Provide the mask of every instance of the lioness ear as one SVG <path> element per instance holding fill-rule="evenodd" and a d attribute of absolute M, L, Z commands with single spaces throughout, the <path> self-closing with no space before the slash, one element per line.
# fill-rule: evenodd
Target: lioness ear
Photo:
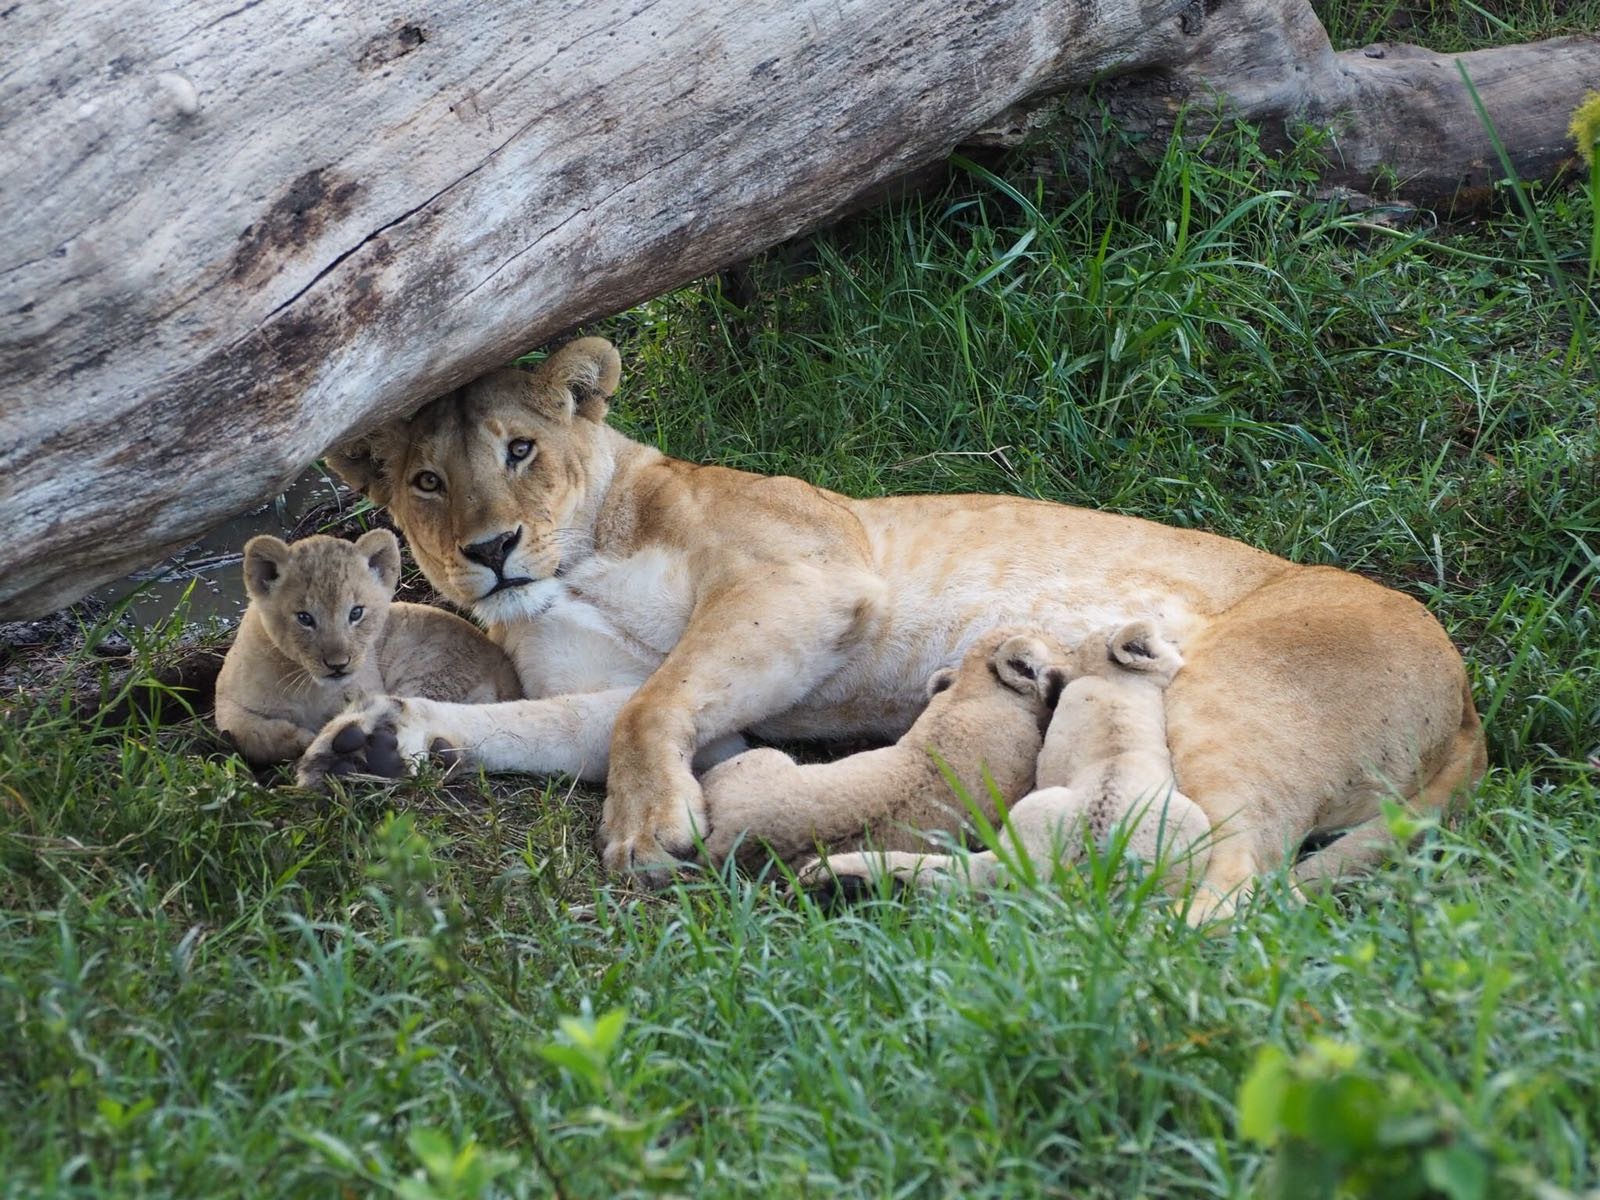
<path fill-rule="evenodd" d="M 386 529 L 374 529 L 365 534 L 355 542 L 355 547 L 367 560 L 369 567 L 383 586 L 392 594 L 399 581 L 401 562 L 398 542 L 394 534 Z"/>
<path fill-rule="evenodd" d="M 261 535 L 248 540 L 243 551 L 243 575 L 247 593 L 253 601 L 263 601 L 268 597 L 286 569 L 291 554 L 290 547 L 280 539 L 269 535 Z"/>
<path fill-rule="evenodd" d="M 392 483 L 387 463 L 395 447 L 395 434 L 405 425 L 403 421 L 382 427 L 365 436 L 329 450 L 324 457 L 328 465 L 353 489 L 363 494 L 379 507 L 387 507 L 392 494 Z"/>
<path fill-rule="evenodd" d="M 620 381 L 621 359 L 614 345 L 604 338 L 588 337 L 571 341 L 545 361 L 539 373 L 542 381 L 566 390 L 570 395 L 568 412 L 597 423 L 604 421 L 609 409 L 608 400 L 615 392 Z"/>
<path fill-rule="evenodd" d="M 1050 650 L 1040 639 L 1026 635 L 1010 636 L 998 646 L 991 657 L 991 668 L 1004 686 L 1023 694 L 1036 694 L 1043 700 L 1054 686 L 1049 678 Z"/>
<path fill-rule="evenodd" d="M 926 686 L 926 696 L 930 699 L 951 687 L 955 680 L 957 673 L 956 668 L 943 668 L 934 672 L 930 677 Z"/>
<path fill-rule="evenodd" d="M 1115 630 L 1108 638 L 1108 651 L 1113 661 L 1128 669 L 1155 673 L 1174 674 L 1183 662 L 1175 647 L 1147 619 L 1130 622 Z"/>

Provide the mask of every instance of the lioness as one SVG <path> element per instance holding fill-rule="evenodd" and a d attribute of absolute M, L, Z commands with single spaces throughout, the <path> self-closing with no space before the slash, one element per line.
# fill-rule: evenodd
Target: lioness
<path fill-rule="evenodd" d="M 242 570 L 250 603 L 217 678 L 215 722 L 248 760 L 262 764 L 296 759 L 325 723 L 352 703 L 389 692 L 479 703 L 522 696 L 514 668 L 503 651 L 469 622 L 435 607 L 392 601 L 402 566 L 395 534 L 379 528 L 352 542 L 317 534 L 289 544 L 267 534 L 253 538 L 244 547 Z"/>
<path fill-rule="evenodd" d="M 444 594 L 476 611 L 513 656 L 531 695 L 533 658 L 558 653 L 564 694 L 480 707 L 386 698 L 330 723 L 301 760 L 301 779 L 314 785 L 341 759 L 334 747 L 393 732 L 404 755 L 421 756 L 440 738 L 488 769 L 571 773 L 608 784 L 602 823 L 604 865 L 660 877 L 705 825 L 702 795 L 690 765 L 695 749 L 741 728 L 772 738 L 899 737 L 919 712 L 924 682 L 987 631 L 1007 624 L 1038 628 L 1067 645 L 1104 626 L 1145 616 L 1169 631 L 1188 664 L 1168 693 L 1170 736 L 1180 786 L 1228 836 L 1211 857 L 1206 881 L 1223 894 L 1283 860 L 1284 846 L 1252 835 L 1282 803 L 1315 803 L 1323 828 L 1355 828 L 1313 858 L 1347 871 L 1371 860 L 1380 797 L 1399 794 L 1421 810 L 1438 811 L 1485 769 L 1483 738 L 1460 657 L 1439 625 L 1415 600 L 1338 569 L 1297 565 L 1214 535 L 1031 499 L 967 494 L 855 500 L 805 483 L 674 460 L 605 424 L 621 361 L 609 342 L 589 337 L 570 343 L 530 373 L 501 369 L 379 429 L 329 459 L 342 476 L 393 513 L 427 578 Z"/>

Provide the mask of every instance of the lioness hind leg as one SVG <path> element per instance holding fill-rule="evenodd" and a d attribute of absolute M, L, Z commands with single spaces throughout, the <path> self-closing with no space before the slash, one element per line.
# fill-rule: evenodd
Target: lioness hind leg
<path fill-rule="evenodd" d="M 1183 646 L 1186 665 L 1168 690 L 1168 732 L 1179 788 L 1204 811 L 1217 835 L 1204 881 L 1203 911 L 1222 911 L 1221 897 L 1248 890 L 1249 876 L 1283 866 L 1287 852 L 1318 826 L 1369 819 L 1383 794 L 1417 795 L 1466 730 L 1467 743 L 1479 738 L 1459 655 L 1438 623 L 1414 600 L 1353 575 L 1326 567 L 1292 570 L 1215 617 Z"/>
<path fill-rule="evenodd" d="M 1336 839 L 1295 865 L 1293 875 L 1296 885 L 1305 892 L 1324 891 L 1338 881 L 1364 873 L 1385 860 L 1396 848 L 1385 817 L 1377 814 L 1345 831 Z M 1433 774 L 1409 803 L 1416 812 L 1428 816 L 1443 816 L 1481 778 L 1487 764 L 1480 723 L 1469 694 L 1464 699 L 1464 720 L 1444 763 Z"/>

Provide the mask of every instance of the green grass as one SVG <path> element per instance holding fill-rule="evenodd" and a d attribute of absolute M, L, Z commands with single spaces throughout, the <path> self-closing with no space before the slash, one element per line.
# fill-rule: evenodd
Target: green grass
<path fill-rule="evenodd" d="M 1379 41 L 1412 42 L 1442 52 L 1458 52 L 1557 36 L 1592 34 L 1600 25 L 1600 4 L 1593 0 L 1313 0 L 1313 7 L 1325 25 L 1336 49 L 1356 47 Z"/>
<path fill-rule="evenodd" d="M 1452 230 L 1383 231 L 1305 200 L 1309 180 L 1229 133 L 1202 155 L 1173 151 L 1147 186 L 1121 190 L 1107 178 L 1076 198 L 973 171 L 941 195 L 900 203 L 754 268 L 758 297 L 740 309 L 710 280 L 605 323 L 629 367 L 616 419 L 634 434 L 687 457 L 801 475 L 852 494 L 953 490 L 1015 491 L 1212 529 L 1302 561 L 1340 563 L 1424 598 L 1469 656 L 1494 768 L 1463 819 L 1343 897 L 1296 908 L 1271 889 L 1235 928 L 1199 936 L 1105 866 L 981 900 L 933 897 L 828 916 L 749 881 L 710 879 L 655 898 L 604 884 L 592 848 L 599 798 L 555 780 L 419 781 L 330 800 L 262 785 L 194 724 L 95 731 L 74 719 L 67 689 L 97 667 L 84 659 L 52 694 L 17 698 L 0 740 L 0 1196 L 551 1195 L 1196 1196 L 1324 1194 L 1559 1197 L 1600 1188 L 1600 784 L 1600 451 L 1592 364 L 1564 364 L 1575 311 L 1549 284 L 1550 264 L 1520 213 Z M 1533 198 L 1555 255 L 1587 254 L 1590 200 L 1572 191 Z M 172 653 L 159 635 L 140 648 L 146 665 Z"/>

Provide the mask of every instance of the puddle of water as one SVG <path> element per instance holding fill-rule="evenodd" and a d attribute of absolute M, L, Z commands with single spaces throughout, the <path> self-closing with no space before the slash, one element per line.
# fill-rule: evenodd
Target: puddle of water
<path fill-rule="evenodd" d="M 124 616 L 124 623 L 148 628 L 168 621 L 185 593 L 193 583 L 187 616 L 189 621 L 202 623 L 214 618 L 228 625 L 237 623 L 247 603 L 240 566 L 243 544 L 256 534 L 272 534 L 287 539 L 314 533 L 325 523 L 349 512 L 360 499 L 330 473 L 314 465 L 295 480 L 285 492 L 266 504 L 222 523 L 176 554 L 148 568 L 94 590 L 88 599 L 111 607 L 133 594 Z"/>

